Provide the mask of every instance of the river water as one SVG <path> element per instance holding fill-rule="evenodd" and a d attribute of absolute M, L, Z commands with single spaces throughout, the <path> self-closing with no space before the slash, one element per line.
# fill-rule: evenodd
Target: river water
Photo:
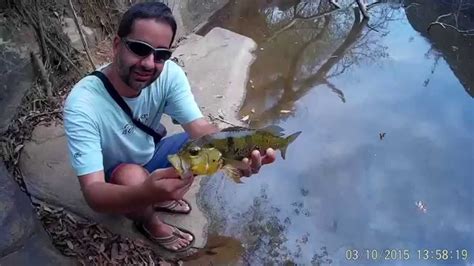
<path fill-rule="evenodd" d="M 474 265 L 474 83 L 474 37 L 466 37 L 435 26 L 429 35 L 425 27 L 439 15 L 449 12 L 458 1 L 444 6 L 425 1 L 401 4 L 391 3 L 371 6 L 369 23 L 362 22 L 359 14 L 350 8 L 322 16 L 314 16 L 332 9 L 331 5 L 312 1 L 230 1 L 230 2 L 214 16 L 201 34 L 215 26 L 227 28 L 252 38 L 257 42 L 256 59 L 251 69 L 246 98 L 241 111 L 242 116 L 249 115 L 251 127 L 261 127 L 272 124 L 281 125 L 288 134 L 297 131 L 303 132 L 288 149 L 286 161 L 280 158 L 270 166 L 263 167 L 260 173 L 244 180 L 245 184 L 236 184 L 221 175 L 213 176 L 204 184 L 200 200 L 212 217 L 211 233 L 233 237 L 242 243 L 244 250 L 240 257 L 240 263 L 253 265 L 293 263 L 310 265 Z M 474 11 L 469 7 L 460 9 L 464 23 L 470 22 L 466 12 Z M 300 18 L 294 22 L 295 9 Z"/>

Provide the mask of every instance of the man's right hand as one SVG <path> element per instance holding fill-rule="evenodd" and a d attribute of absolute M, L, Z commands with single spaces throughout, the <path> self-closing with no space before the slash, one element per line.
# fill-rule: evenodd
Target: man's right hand
<path fill-rule="evenodd" d="M 182 199 L 184 195 L 188 190 L 192 184 L 194 180 L 194 176 L 188 177 L 182 179 L 175 169 L 171 167 L 154 170 L 150 175 L 142 184 L 142 188 L 146 195 L 152 199 L 156 202 L 172 200 L 177 200 Z"/>

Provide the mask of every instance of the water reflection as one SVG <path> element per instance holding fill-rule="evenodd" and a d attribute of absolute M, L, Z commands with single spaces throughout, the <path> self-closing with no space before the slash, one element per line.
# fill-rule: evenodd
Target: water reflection
<path fill-rule="evenodd" d="M 403 7 L 397 2 L 372 6 L 370 22 L 361 21 L 360 15 L 351 8 L 321 16 L 315 14 L 330 12 L 333 7 L 328 4 L 323 7 L 318 1 L 294 1 L 283 7 L 276 5 L 286 1 L 251 1 L 229 2 L 226 19 L 214 23 L 250 36 L 254 34 L 259 46 L 256 60 L 251 69 L 248 93 L 241 114 L 252 114 L 252 126 L 263 126 L 270 123 L 279 124 L 289 132 L 303 129 L 303 133 L 288 151 L 288 158 L 262 170 L 260 174 L 238 186 L 219 176 L 214 177 L 203 187 L 202 196 L 203 203 L 212 215 L 213 231 L 236 237 L 245 245 L 244 258 L 250 264 L 281 264 L 288 263 L 334 265 L 445 265 L 445 261 L 417 259 L 417 249 L 442 247 L 468 249 L 474 256 L 474 197 L 474 165 L 474 110 L 471 97 L 467 96 L 455 70 L 462 61 L 471 69 L 473 63 L 466 60 L 451 61 L 412 28 Z M 409 261 L 379 261 L 365 260 L 350 262 L 345 259 L 347 249 L 380 249 L 384 248 L 407 249 L 412 253 Z M 467 265 L 467 261 L 453 259 L 448 262 L 453 265 Z M 424 13 L 419 6 L 407 5 L 406 9 Z M 295 20 L 296 16 L 313 16 L 311 20 L 302 18 Z M 427 211 L 419 209 L 420 200 Z"/>
<path fill-rule="evenodd" d="M 423 0 L 419 1 L 406 1 L 412 4 L 416 3 L 419 5 L 406 11 L 408 20 L 415 30 L 432 42 L 433 46 L 427 54 L 437 57 L 443 57 L 448 63 L 455 74 L 463 85 L 467 93 L 474 98 L 474 62 L 474 30 L 471 36 L 460 34 L 451 29 L 445 29 L 441 27 L 433 27 L 430 31 L 430 33 L 426 30 L 431 22 L 435 21 L 439 16 L 447 14 L 453 14 L 453 16 L 447 17 L 442 21 L 456 26 L 460 29 L 474 29 L 474 6 L 471 1 L 453 0 L 455 1 L 430 1 Z M 433 65 L 432 73 L 436 70 L 436 65 Z M 427 5 L 431 6 L 431 8 L 422 8 Z M 427 84 L 430 79 L 425 80 Z"/>
<path fill-rule="evenodd" d="M 380 7 L 371 6 L 374 17 L 369 28 L 366 27 L 367 21 L 362 19 L 360 12 L 356 9 L 349 8 L 342 12 L 337 10 L 327 1 L 263 1 L 266 5 L 260 3 L 255 6 L 249 1 L 231 1 L 225 9 L 216 15 L 213 21 L 199 33 L 203 34 L 217 24 L 253 38 L 258 43 L 259 47 L 256 60 L 252 66 L 246 99 L 241 109 L 242 116 L 250 114 L 252 125 L 257 127 L 267 124 L 277 118 L 285 118 L 291 115 L 295 102 L 312 89 L 324 84 L 343 102 L 347 101 L 342 90 L 334 85 L 330 80 L 342 73 L 352 65 L 362 62 L 375 61 L 379 58 L 387 56 L 386 49 L 377 42 L 378 35 L 370 33 L 384 31 L 388 22 L 394 20 L 395 9 L 401 5 L 384 5 Z M 225 20 L 223 14 L 231 10 L 240 15 L 239 20 Z"/>
<path fill-rule="evenodd" d="M 198 265 L 239 265 L 244 264 L 242 257 L 243 252 L 243 248 L 242 243 L 238 240 L 234 238 L 220 235 L 213 234 L 208 236 L 208 240 L 206 246 L 198 251 L 194 254 L 188 257 L 181 259 L 184 263 L 183 265 L 189 266 Z"/>

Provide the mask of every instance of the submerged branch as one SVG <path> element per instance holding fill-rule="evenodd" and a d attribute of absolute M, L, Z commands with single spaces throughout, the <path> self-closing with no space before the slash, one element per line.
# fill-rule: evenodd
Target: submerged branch
<path fill-rule="evenodd" d="M 346 103 L 346 101 L 343 91 L 342 91 L 339 89 L 332 83 L 326 80 L 326 85 L 340 98 L 343 103 Z"/>
<path fill-rule="evenodd" d="M 452 13 L 447 13 L 449 14 L 440 15 L 434 22 L 430 23 L 427 29 L 428 33 L 429 33 L 431 28 L 436 25 L 443 27 L 445 29 L 450 28 L 456 31 L 461 34 L 465 35 L 466 36 L 474 36 L 474 29 L 464 30 L 460 29 L 457 27 L 453 25 L 439 21 L 442 19 L 447 17 L 454 16 L 454 14 Z"/>
<path fill-rule="evenodd" d="M 365 19 L 369 19 L 369 15 L 368 13 L 366 4 L 362 2 L 364 0 L 356 0 L 356 2 L 364 18 Z"/>
<path fill-rule="evenodd" d="M 339 11 L 342 11 L 347 9 L 350 8 L 350 4 L 348 7 L 342 9 L 340 8 L 336 8 L 330 11 L 329 11 L 311 16 L 307 17 L 303 17 L 296 14 L 294 19 L 282 28 L 274 33 L 271 37 L 266 40 L 266 42 L 267 42 L 271 41 L 277 37 L 282 33 L 287 30 L 291 28 L 299 21 L 315 20 L 317 19 L 328 16 Z"/>

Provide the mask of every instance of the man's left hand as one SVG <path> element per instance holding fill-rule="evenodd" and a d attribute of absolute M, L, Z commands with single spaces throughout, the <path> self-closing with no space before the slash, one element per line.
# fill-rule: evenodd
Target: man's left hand
<path fill-rule="evenodd" d="M 276 159 L 275 152 L 273 149 L 269 148 L 263 153 L 257 150 L 254 150 L 251 154 L 251 158 L 244 158 L 242 161 L 246 167 L 241 168 L 242 175 L 248 177 L 254 174 L 258 173 L 262 165 L 273 163 Z"/>

